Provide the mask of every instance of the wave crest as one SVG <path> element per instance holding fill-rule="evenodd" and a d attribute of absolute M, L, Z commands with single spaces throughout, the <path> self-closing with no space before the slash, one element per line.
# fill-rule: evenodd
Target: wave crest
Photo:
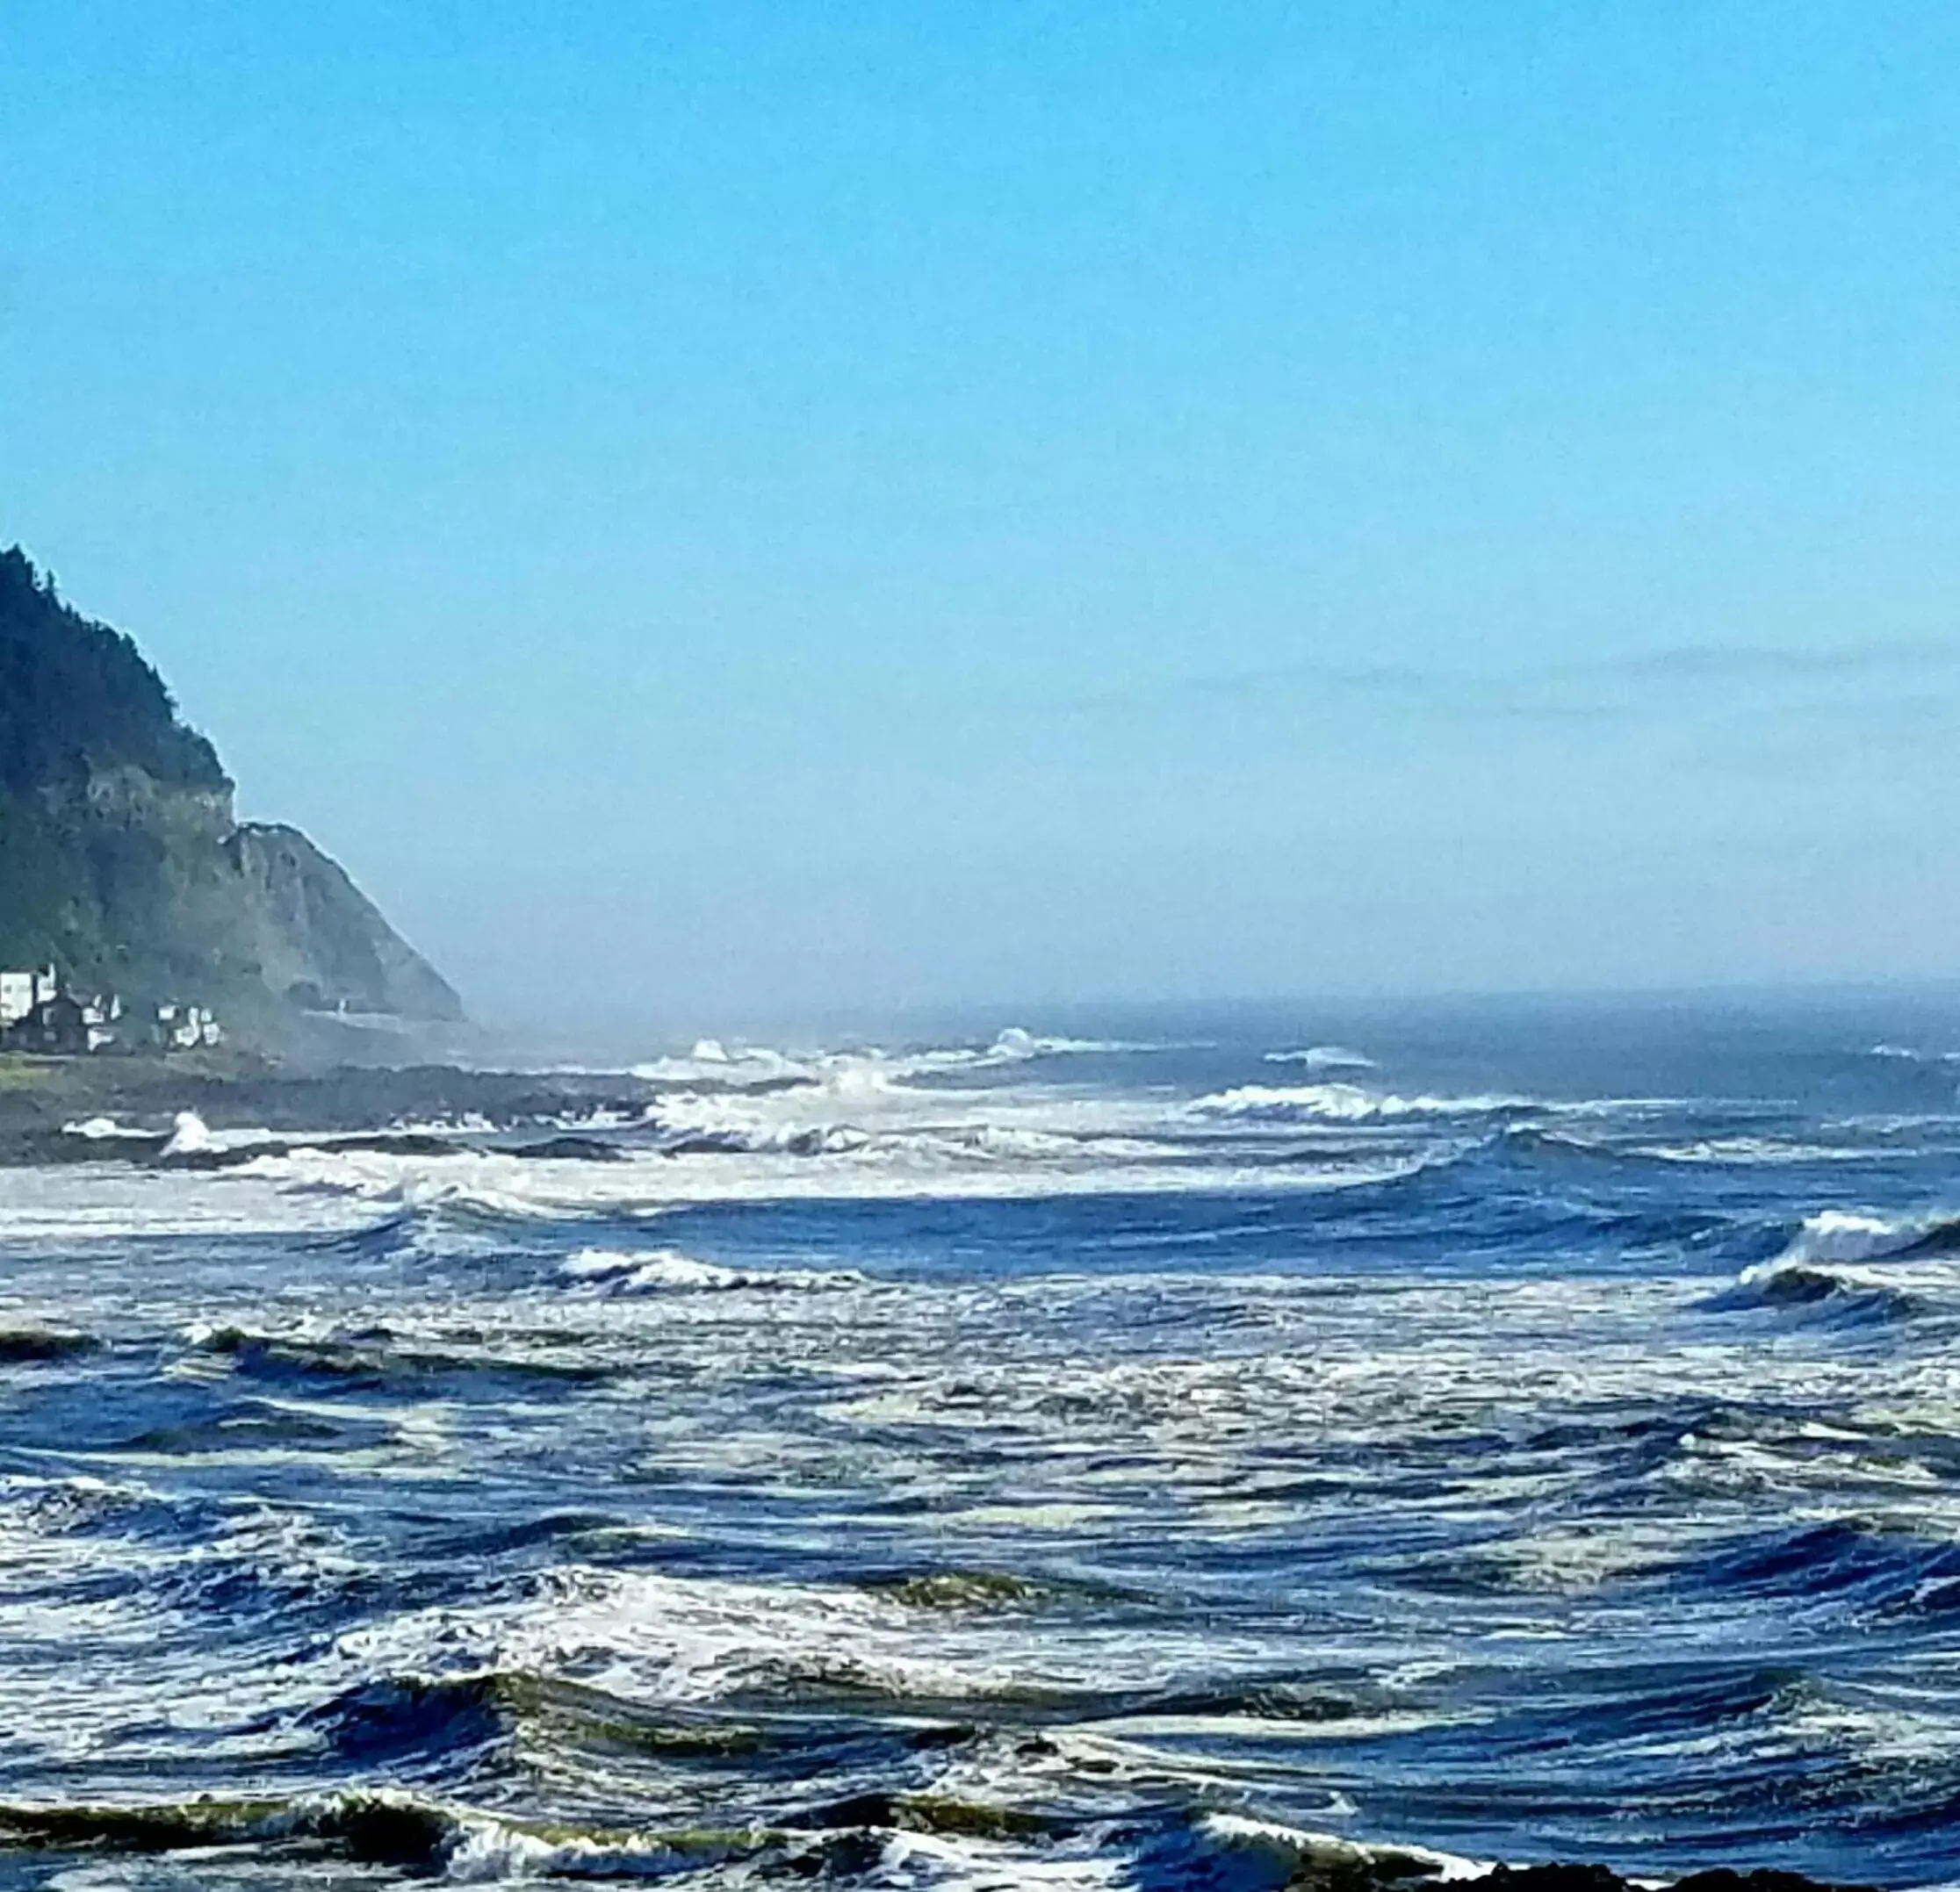
<path fill-rule="evenodd" d="M 1279 1065 L 1296 1065 L 1311 1071 L 1335 1070 L 1366 1070 L 1377 1068 L 1376 1061 L 1363 1053 L 1340 1045 L 1315 1045 L 1297 1049 L 1271 1051 L 1264 1054 L 1264 1062 Z"/>
<path fill-rule="evenodd" d="M 867 1277 L 855 1270 L 738 1270 L 704 1262 L 672 1249 L 631 1252 L 587 1248 L 565 1261 L 558 1269 L 562 1279 L 618 1295 L 741 1290 L 779 1291 L 817 1291 L 863 1284 Z"/>
<path fill-rule="evenodd" d="M 1505 1096 L 1441 1097 L 1424 1095 L 1408 1097 L 1374 1092 L 1348 1083 L 1330 1083 L 1298 1086 L 1243 1085 L 1198 1098 L 1187 1109 L 1197 1117 L 1270 1122 L 1329 1122 L 1358 1123 L 1398 1119 L 1484 1116 L 1546 1110 L 1546 1105 L 1530 1098 Z"/>

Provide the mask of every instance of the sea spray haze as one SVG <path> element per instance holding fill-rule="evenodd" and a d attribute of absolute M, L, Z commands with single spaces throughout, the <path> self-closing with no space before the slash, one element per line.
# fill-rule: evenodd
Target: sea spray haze
<path fill-rule="evenodd" d="M 1167 1015 L 876 1049 L 710 1043 L 645 1064 L 631 1106 L 295 1138 L 241 1128 L 76 1124 L 83 1160 L 6 1170 L 0 1295 L 0 1667 L 6 1676 L 0 1869 L 20 1885 L 383 1884 L 418 1876 L 671 1875 L 681 1885 L 1274 1887 L 1329 1854 L 1316 1833 L 1478 1860 L 1595 1860 L 1647 1877 L 1766 1864 L 1872 1884 L 1934 1884 L 1960 1872 L 1960 1684 L 1952 1673 L 1960 1584 L 1951 1357 L 1960 1336 L 1960 1011 L 1933 1002 L 1792 1008 L 1524 1005 Z"/>

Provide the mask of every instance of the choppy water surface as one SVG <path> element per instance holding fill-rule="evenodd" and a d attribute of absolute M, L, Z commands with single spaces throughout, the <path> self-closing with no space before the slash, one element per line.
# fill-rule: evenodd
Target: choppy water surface
<path fill-rule="evenodd" d="M 1588 1859 L 1661 1877 L 1723 1863 L 1905 1886 L 1960 1877 L 1960 1017 L 1506 1011 L 1194 1019 L 1109 1041 L 1029 1036 L 882 1053 L 723 1052 L 663 1061 L 649 1119 L 582 1125 L 563 1155 L 511 1155 L 480 1124 L 378 1147 L 177 1147 L 202 1163 L 112 1158 L 0 1173 L 0 1886 L 381 1885 L 410 1876 L 674 1875 L 679 1884 L 1250 1888 L 1284 1883 L 1315 1833 L 1423 1845 L 1474 1859 Z"/>

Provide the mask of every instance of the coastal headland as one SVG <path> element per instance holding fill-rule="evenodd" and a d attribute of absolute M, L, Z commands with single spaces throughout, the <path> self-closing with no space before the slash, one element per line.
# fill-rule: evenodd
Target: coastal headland
<path fill-rule="evenodd" d="M 234 785 L 210 740 L 183 721 L 166 683 L 126 635 L 76 610 L 19 547 L 0 552 L 0 1028 L 34 1045 L 127 1053 L 162 1035 L 331 1061 L 370 1060 L 378 1034 L 402 1039 L 462 1025 L 465 1008 L 454 989 L 393 927 L 339 864 L 296 827 L 238 817 Z"/>

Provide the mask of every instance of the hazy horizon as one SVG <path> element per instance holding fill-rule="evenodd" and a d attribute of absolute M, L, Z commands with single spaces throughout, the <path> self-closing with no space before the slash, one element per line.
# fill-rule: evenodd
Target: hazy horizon
<path fill-rule="evenodd" d="M 533 1069 L 624 1070 L 718 1045 L 734 1057 L 753 1050 L 765 1056 L 860 1050 L 876 1053 L 987 1047 L 1021 1033 L 1057 1047 L 1152 1052 L 1253 1043 L 1274 1054 L 1331 1046 L 1365 1050 L 1370 1041 L 1398 1040 L 1411 1031 L 1481 1037 L 1510 1024 L 1532 1035 L 1561 1026 L 1780 1032 L 1796 1026 L 1825 1032 L 1843 1057 L 1909 1055 L 1931 1068 L 1960 1060 L 1960 979 L 1662 988 L 1376 990 L 1104 1002 L 1020 997 L 902 1007 L 857 1005 L 801 1011 L 760 1006 L 707 1011 L 625 1006 L 529 1019 L 480 1019 L 454 1045 L 472 1061 Z M 1353 1080 L 1366 1066 L 1331 1070 L 1334 1081 Z"/>
<path fill-rule="evenodd" d="M 1956 136 L 1947 97 L 1960 18 L 1928 4 L 1675 6 L 1582 19 L 1568 10 L 1145 5 L 1088 18 L 1035 5 L 912 17 L 885 6 L 404 10 L 364 4 L 309 18 L 226 4 L 169 19 L 121 0 L 82 12 L 32 0 L 11 15 L 0 287 L 0 541 L 20 541 L 82 608 L 133 633 L 238 778 L 242 811 L 305 826 L 494 1025 L 544 1033 L 765 1030 L 771 1019 L 994 1014 L 1404 995 L 1914 985 L 1950 976 L 1960 920 L 1956 491 Z"/>

